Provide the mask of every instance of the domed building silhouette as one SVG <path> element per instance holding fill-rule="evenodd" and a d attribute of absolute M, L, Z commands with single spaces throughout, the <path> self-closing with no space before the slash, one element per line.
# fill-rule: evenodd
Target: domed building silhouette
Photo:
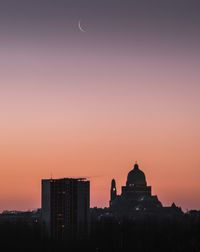
<path fill-rule="evenodd" d="M 129 173 L 127 177 L 126 186 L 122 186 L 121 195 L 117 195 L 117 191 L 116 184 L 114 178 L 111 183 L 110 196 L 110 206 L 109 208 L 111 212 L 118 215 L 131 216 L 140 213 L 160 213 L 165 211 L 171 209 L 171 207 L 163 207 L 162 203 L 158 199 L 157 195 L 152 195 L 151 186 L 147 185 L 146 177 L 143 171 L 139 167 L 139 166 L 136 162 L 133 168 Z"/>
<path fill-rule="evenodd" d="M 182 216 L 183 213 L 180 207 L 177 207 L 174 203 L 170 206 L 163 206 L 156 195 L 152 195 L 151 186 L 147 185 L 146 177 L 143 171 L 138 167 L 140 166 L 135 162 L 133 169 L 128 173 L 127 178 L 126 185 L 121 187 L 121 194 L 117 195 L 117 191 L 116 182 L 113 178 L 111 182 L 109 208 L 98 208 L 96 207 L 91 209 L 91 218 L 93 221 L 102 219 L 112 218 L 121 220 L 122 219 L 131 219 L 147 217 L 153 216 L 158 217 L 163 217 L 172 218 Z"/>
<path fill-rule="evenodd" d="M 139 185 L 145 186 L 147 185 L 145 175 L 139 168 L 138 164 L 136 163 L 134 166 L 134 167 L 128 174 L 126 185 L 126 186 L 130 186 Z"/>

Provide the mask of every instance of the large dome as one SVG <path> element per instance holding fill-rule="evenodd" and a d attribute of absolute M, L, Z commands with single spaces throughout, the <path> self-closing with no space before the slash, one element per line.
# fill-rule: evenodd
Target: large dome
<path fill-rule="evenodd" d="M 126 185 L 127 186 L 132 186 L 136 185 L 145 186 L 147 185 L 145 175 L 139 168 L 138 164 L 135 164 L 134 167 L 128 174 Z"/>

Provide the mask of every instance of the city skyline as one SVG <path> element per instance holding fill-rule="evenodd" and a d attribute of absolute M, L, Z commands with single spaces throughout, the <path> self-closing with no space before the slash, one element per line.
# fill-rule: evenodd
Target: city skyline
<path fill-rule="evenodd" d="M 1 36 L 0 51 L 0 112 L 1 116 L 0 131 L 0 211 L 7 209 L 16 209 L 23 210 L 37 208 L 41 206 L 40 183 L 41 178 L 89 177 L 91 182 L 91 206 L 105 207 L 109 205 L 109 195 L 110 181 L 115 177 L 118 189 L 126 182 L 126 176 L 136 159 L 148 178 L 148 183 L 153 186 L 153 193 L 158 195 L 165 206 L 174 202 L 184 210 L 191 209 L 199 209 L 200 179 L 200 118 L 199 114 L 200 100 L 200 74 L 199 70 L 200 60 L 200 21 L 198 1 L 171 1 L 155 3 L 146 0 L 136 1 L 110 1 L 85 0 L 84 4 L 79 0 L 58 1 L 20 0 L 15 3 L 3 0 L 0 4 L 0 32 Z"/>

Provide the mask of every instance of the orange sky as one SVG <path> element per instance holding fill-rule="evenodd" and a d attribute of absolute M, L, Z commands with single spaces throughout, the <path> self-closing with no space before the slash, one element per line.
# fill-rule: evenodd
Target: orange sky
<path fill-rule="evenodd" d="M 169 205 L 173 202 L 185 209 L 200 209 L 200 153 L 200 84 L 200 58 L 199 9 L 183 0 L 181 7 L 175 3 L 152 4 L 148 0 L 144 6 L 141 1 L 111 1 L 88 1 L 84 6 L 77 1 L 51 1 L 50 6 L 47 1 L 35 1 L 26 1 L 19 1 L 13 6 L 5 3 L 0 6 L 0 29 L 1 35 L 0 56 L 0 211 L 7 209 L 33 209 L 41 206 L 41 179 L 49 178 L 52 174 L 54 178 L 88 176 L 91 181 L 91 206 L 108 206 L 111 179 L 116 178 L 118 193 L 125 183 L 127 175 L 137 159 L 141 169 L 145 172 L 148 184 L 164 205 Z M 77 25 L 80 18 L 86 32 L 80 32 Z"/>
<path fill-rule="evenodd" d="M 66 62 L 60 63 L 59 67 L 51 73 L 52 66 L 51 62 L 44 75 L 36 64 L 28 67 L 22 65 L 18 72 L 12 76 L 5 72 L 2 78 L 9 85 L 2 88 L 1 97 L 1 114 L 2 122 L 0 126 L 0 156 L 1 178 L 0 191 L 1 209 L 30 209 L 40 207 L 40 182 L 42 178 L 49 178 L 52 174 L 54 178 L 88 176 L 91 180 L 91 206 L 108 206 L 110 184 L 111 178 L 116 178 L 118 192 L 125 183 L 127 174 L 137 159 L 146 176 L 148 184 L 152 185 L 153 193 L 157 195 L 164 205 L 168 205 L 174 202 L 185 209 L 196 208 L 200 207 L 199 199 L 200 159 L 199 155 L 200 143 L 198 107 L 199 103 L 198 86 L 188 87 L 187 82 L 192 79 L 194 83 L 200 79 L 199 74 L 196 70 L 195 65 L 183 65 L 174 71 L 171 61 L 165 62 L 161 65 L 157 63 L 155 67 L 146 62 L 141 71 L 141 65 L 132 69 L 133 63 L 128 57 L 125 69 L 122 64 L 118 64 L 107 61 L 110 65 L 109 76 L 107 68 L 100 61 L 90 69 L 91 75 L 87 73 L 87 68 L 82 64 L 78 71 L 80 76 L 76 76 L 76 71 L 66 71 L 64 67 Z M 56 79 L 65 85 L 54 85 Z M 158 87 L 161 80 L 166 86 Z M 14 85 L 9 87 L 10 83 L 18 83 L 18 86 Z M 114 72 L 115 68 L 121 69 L 118 73 Z M 41 62 L 41 69 L 47 63 Z M 142 71 L 146 72 L 147 76 L 142 76 Z M 159 75 L 155 74 L 159 67 Z M 176 67 L 178 62 L 172 62 Z M 185 72 L 181 75 L 184 66 Z M 71 84 L 82 83 L 76 86 Z M 33 85 L 34 81 L 38 85 Z"/>

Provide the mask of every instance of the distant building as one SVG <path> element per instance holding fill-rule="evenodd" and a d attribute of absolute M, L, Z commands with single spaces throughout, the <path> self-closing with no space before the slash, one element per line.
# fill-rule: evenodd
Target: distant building
<path fill-rule="evenodd" d="M 89 216 L 90 194 L 90 182 L 85 179 L 64 178 L 62 179 L 46 179 L 42 180 L 42 223 L 43 235 L 52 239 L 58 240 L 75 239 L 83 237 L 88 233 Z"/>
<path fill-rule="evenodd" d="M 151 186 L 148 186 L 147 184 L 145 175 L 143 171 L 141 171 L 137 163 L 136 163 L 133 168 L 128 174 L 126 184 L 126 186 L 122 186 L 122 190 L 121 195 L 117 195 L 116 183 L 114 179 L 111 181 L 110 198 L 110 213 L 116 216 L 132 217 L 133 216 L 149 214 L 159 214 L 170 215 L 178 213 L 182 213 L 181 209 L 175 206 L 174 202 L 171 207 L 163 207 L 161 203 L 156 195 L 152 195 L 151 190 Z"/>
<path fill-rule="evenodd" d="M 41 214 L 41 210 L 39 209 L 34 209 L 36 210 L 28 211 L 24 211 L 10 210 L 12 211 L 4 210 L 0 215 L 0 224 L 5 223 L 15 224 L 22 223 L 26 223 L 30 225 L 36 224 L 40 224 Z"/>

